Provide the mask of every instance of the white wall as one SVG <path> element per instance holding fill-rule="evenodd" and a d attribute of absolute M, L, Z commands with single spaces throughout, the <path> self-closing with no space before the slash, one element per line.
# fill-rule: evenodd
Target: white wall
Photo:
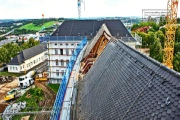
<path fill-rule="evenodd" d="M 8 65 L 8 72 L 15 73 L 20 73 L 20 65 Z"/>
<path fill-rule="evenodd" d="M 60 83 L 60 81 L 62 78 L 63 77 L 61 72 L 62 72 L 63 69 L 65 73 L 66 67 L 67 65 L 65 61 L 70 59 L 72 55 L 72 52 L 75 48 L 76 50 L 77 45 L 81 42 L 79 41 L 67 41 L 69 42 L 65 41 L 50 41 L 49 46 L 47 43 L 47 48 L 49 48 L 48 53 L 49 54 L 48 59 L 48 67 L 49 65 L 48 69 L 49 75 L 48 77 L 50 78 L 50 83 Z M 60 54 L 60 49 L 63 49 L 63 55 Z M 62 60 L 64 61 L 64 65 L 62 67 L 61 63 L 61 59 Z M 56 58 L 58 61 L 58 65 L 56 65 Z M 67 55 L 66 50 L 68 50 L 69 55 Z M 57 54 L 55 54 L 55 49 L 57 50 Z M 59 75 L 56 74 L 60 73 L 59 74 Z M 58 70 L 59 72 L 56 71 Z"/>
<path fill-rule="evenodd" d="M 25 71 L 26 69 L 26 71 L 30 69 L 43 62 L 47 59 L 47 55 L 44 54 L 48 52 L 46 51 L 33 57 L 25 61 L 25 63 L 21 65 L 22 67 L 21 71 Z"/>

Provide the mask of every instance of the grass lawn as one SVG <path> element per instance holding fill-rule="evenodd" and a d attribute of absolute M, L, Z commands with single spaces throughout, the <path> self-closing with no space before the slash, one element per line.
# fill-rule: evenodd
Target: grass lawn
<path fill-rule="evenodd" d="M 59 88 L 60 84 L 48 84 L 48 88 L 49 87 L 56 93 L 57 93 Z"/>
<path fill-rule="evenodd" d="M 52 21 L 44 23 L 42 26 L 36 26 L 32 23 L 27 24 L 20 27 L 19 29 L 24 29 L 31 30 L 38 31 L 42 29 L 43 27 L 47 28 L 45 27 L 49 27 L 56 23 L 58 21 Z"/>
<path fill-rule="evenodd" d="M 18 77 L 25 74 L 20 73 L 8 73 L 8 71 L 3 71 L 5 72 L 0 72 L 0 76 L 13 76 Z"/>

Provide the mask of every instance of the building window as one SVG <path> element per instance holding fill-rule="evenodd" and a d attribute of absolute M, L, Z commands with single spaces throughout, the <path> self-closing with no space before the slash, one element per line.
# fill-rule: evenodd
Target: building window
<path fill-rule="evenodd" d="M 69 49 L 66 49 L 66 55 L 69 55 Z"/>
<path fill-rule="evenodd" d="M 66 60 L 66 67 L 69 63 L 69 60 Z"/>
<path fill-rule="evenodd" d="M 60 49 L 60 55 L 63 55 L 63 49 Z"/>
<path fill-rule="evenodd" d="M 22 69 L 22 67 L 19 68 Z M 11 67 L 10 68 L 11 70 Z"/>
<path fill-rule="evenodd" d="M 17 66 L 16 69 L 17 71 Z"/>
<path fill-rule="evenodd" d="M 35 61 L 34 59 L 34 63 L 35 65 Z"/>
<path fill-rule="evenodd" d="M 56 67 L 58 64 L 58 59 L 56 59 Z"/>
<path fill-rule="evenodd" d="M 10 70 L 12 70 L 12 67 L 10 67 Z"/>
<path fill-rule="evenodd" d="M 76 45 L 79 46 L 79 44 Z"/>
<path fill-rule="evenodd" d="M 60 47 L 61 46 L 64 44 L 60 43 Z"/>
<path fill-rule="evenodd" d="M 55 54 L 57 55 L 58 54 L 58 50 L 56 48 L 55 50 Z"/>
<path fill-rule="evenodd" d="M 64 70 L 61 71 L 61 76 L 65 75 L 64 74 Z"/>
<path fill-rule="evenodd" d="M 72 56 L 74 53 L 74 49 L 72 49 Z"/>
<path fill-rule="evenodd" d="M 54 44 L 57 45 L 57 43 Z"/>
<path fill-rule="evenodd" d="M 39 60 L 40 62 L 40 58 L 39 56 Z"/>
<path fill-rule="evenodd" d="M 74 44 L 71 44 L 72 47 Z"/>
<path fill-rule="evenodd" d="M 61 66 L 64 66 L 64 62 L 65 61 L 61 60 Z"/>
<path fill-rule="evenodd" d="M 59 76 L 59 70 L 56 70 L 56 75 Z"/>
<path fill-rule="evenodd" d="M 66 46 L 68 46 L 68 43 L 66 43 Z"/>

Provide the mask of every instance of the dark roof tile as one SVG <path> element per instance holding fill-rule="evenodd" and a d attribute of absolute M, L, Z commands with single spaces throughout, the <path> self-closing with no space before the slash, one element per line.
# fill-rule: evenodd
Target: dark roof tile
<path fill-rule="evenodd" d="M 84 77 L 82 81 L 82 85 L 79 91 L 82 91 L 81 98 L 81 117 L 88 119 L 134 119 L 172 119 L 176 118 L 179 114 L 178 104 L 180 101 L 179 95 L 177 96 L 179 89 L 180 76 L 176 72 L 169 69 L 163 65 L 156 61 L 144 55 L 130 47 L 119 41 L 115 44 L 110 42 L 86 75 Z"/>
<path fill-rule="evenodd" d="M 87 39 L 92 39 L 96 34 L 100 28 L 103 24 L 107 24 L 106 25 L 110 32 L 112 36 L 116 37 L 117 38 L 126 37 L 131 37 L 131 35 L 120 20 L 65 20 L 60 26 L 52 35 L 53 36 L 80 36 L 86 36 L 89 38 Z"/>

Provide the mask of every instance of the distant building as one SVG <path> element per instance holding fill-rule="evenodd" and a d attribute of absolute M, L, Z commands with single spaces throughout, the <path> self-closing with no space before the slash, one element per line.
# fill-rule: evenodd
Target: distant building
<path fill-rule="evenodd" d="M 18 26 L 23 25 L 23 23 L 14 23 L 12 24 Z"/>
<path fill-rule="evenodd" d="M 150 28 L 149 26 L 145 26 L 145 27 L 138 28 L 133 31 L 136 31 L 143 32 L 147 33 Z"/>
<path fill-rule="evenodd" d="M 1 30 L 0 28 L 0 32 L 4 32 L 7 31 L 3 29 Z"/>
<path fill-rule="evenodd" d="M 0 48 L 4 45 L 8 43 L 15 42 L 16 42 L 17 39 L 13 38 L 9 38 L 11 39 L 1 40 L 0 43 Z"/>
<path fill-rule="evenodd" d="M 25 72 L 31 69 L 41 63 L 45 61 L 46 59 L 47 61 L 47 51 L 46 44 L 41 44 L 24 50 L 22 51 L 15 57 L 9 62 L 8 67 L 8 72 L 15 73 L 20 73 Z"/>
<path fill-rule="evenodd" d="M 19 37 L 18 42 L 22 42 L 23 39 L 25 43 L 27 41 L 31 38 L 32 38 L 36 40 L 40 39 L 38 38 L 40 37 L 36 34 L 21 34 L 23 35 L 19 35 L 18 39 Z"/>

